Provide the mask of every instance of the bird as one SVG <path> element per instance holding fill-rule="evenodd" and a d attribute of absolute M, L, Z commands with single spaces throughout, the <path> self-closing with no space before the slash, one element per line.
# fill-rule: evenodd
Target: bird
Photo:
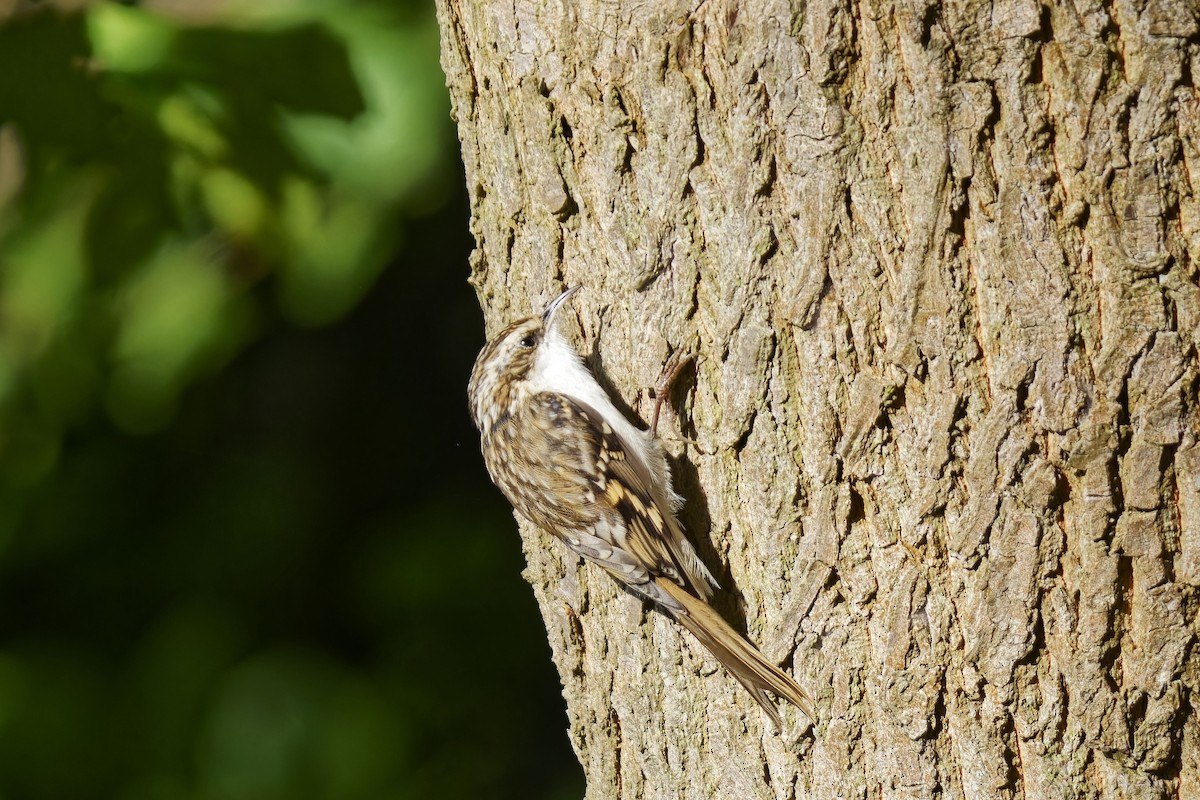
<path fill-rule="evenodd" d="M 539 313 L 514 321 L 486 342 L 475 361 L 467 387 L 471 417 L 481 436 L 481 449 L 490 477 L 520 515 L 555 537 L 573 553 L 597 565 L 638 596 L 651 601 L 692 634 L 748 690 L 780 731 L 781 717 L 768 691 L 799 707 L 811 721 L 816 722 L 810 699 L 797 683 L 738 633 L 710 604 L 719 584 L 685 535 L 676 515 L 684 501 L 673 489 L 669 463 L 657 433 L 658 408 L 667 394 L 660 386 L 653 422 L 648 430 L 639 429 L 624 416 L 555 324 L 557 313 L 580 286 L 564 290 Z"/>

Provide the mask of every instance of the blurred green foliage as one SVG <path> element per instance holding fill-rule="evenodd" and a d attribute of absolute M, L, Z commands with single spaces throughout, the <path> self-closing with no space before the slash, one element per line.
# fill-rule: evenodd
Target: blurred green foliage
<path fill-rule="evenodd" d="M 174 799 L 572 797 L 583 793 L 544 639 L 526 586 L 511 516 L 483 472 L 462 393 L 482 325 L 464 277 L 469 241 L 431 7 L 381 0 L 198 0 L 127 5 L 90 3 L 74 13 L 12 0 L 0 3 L 0 798 Z"/>
<path fill-rule="evenodd" d="M 80 15 L 27 14 L 0 26 L 0 165 L 0 249 L 3 305 L 0 329 L 0 420 L 38 423 L 0 441 L 0 455 L 10 476 L 32 479 L 52 468 L 61 432 L 98 405 L 125 431 L 153 431 L 170 422 L 181 389 L 218 369 L 253 336 L 264 310 L 247 291 L 270 275 L 278 311 L 297 324 L 323 324 L 340 317 L 361 298 L 397 247 L 397 213 L 438 204 L 448 177 L 447 105 L 436 69 L 437 31 L 431 14 L 374 3 L 297 2 L 275 9 L 260 3 L 250 21 L 233 12 L 228 25 L 196 27 L 138 8 L 99 2 Z M 77 369 L 86 364 L 103 364 L 99 372 Z"/>

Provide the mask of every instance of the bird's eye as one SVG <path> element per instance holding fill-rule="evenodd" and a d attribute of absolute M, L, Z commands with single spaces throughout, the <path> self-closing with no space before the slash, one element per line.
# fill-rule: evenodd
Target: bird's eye
<path fill-rule="evenodd" d="M 523 337 L 520 341 L 520 346 L 527 348 L 533 348 L 536 342 L 536 338 L 534 334 L 530 333 Z"/>

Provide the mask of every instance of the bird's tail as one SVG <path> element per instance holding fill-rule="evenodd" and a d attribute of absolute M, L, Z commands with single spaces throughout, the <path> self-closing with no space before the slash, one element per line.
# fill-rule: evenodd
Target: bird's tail
<path fill-rule="evenodd" d="M 691 632 L 743 686 L 747 688 L 772 719 L 777 729 L 781 729 L 781 720 L 778 710 L 767 696 L 768 691 L 779 696 L 801 709 L 815 725 L 817 720 L 808 697 L 794 680 L 765 658 L 757 649 L 738 633 L 707 603 L 693 596 L 677 584 L 665 578 L 657 578 L 656 583 L 685 609 L 685 613 L 675 613 L 678 622 Z"/>

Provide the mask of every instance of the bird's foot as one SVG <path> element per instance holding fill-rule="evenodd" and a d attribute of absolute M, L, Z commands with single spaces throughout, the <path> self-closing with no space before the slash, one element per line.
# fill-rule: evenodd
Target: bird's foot
<path fill-rule="evenodd" d="M 651 436 L 657 436 L 657 427 L 662 407 L 668 400 L 673 385 L 687 366 L 695 362 L 695 356 L 690 353 L 685 354 L 678 352 L 670 357 L 664 366 L 660 377 L 653 390 L 655 400 L 650 429 Z"/>

